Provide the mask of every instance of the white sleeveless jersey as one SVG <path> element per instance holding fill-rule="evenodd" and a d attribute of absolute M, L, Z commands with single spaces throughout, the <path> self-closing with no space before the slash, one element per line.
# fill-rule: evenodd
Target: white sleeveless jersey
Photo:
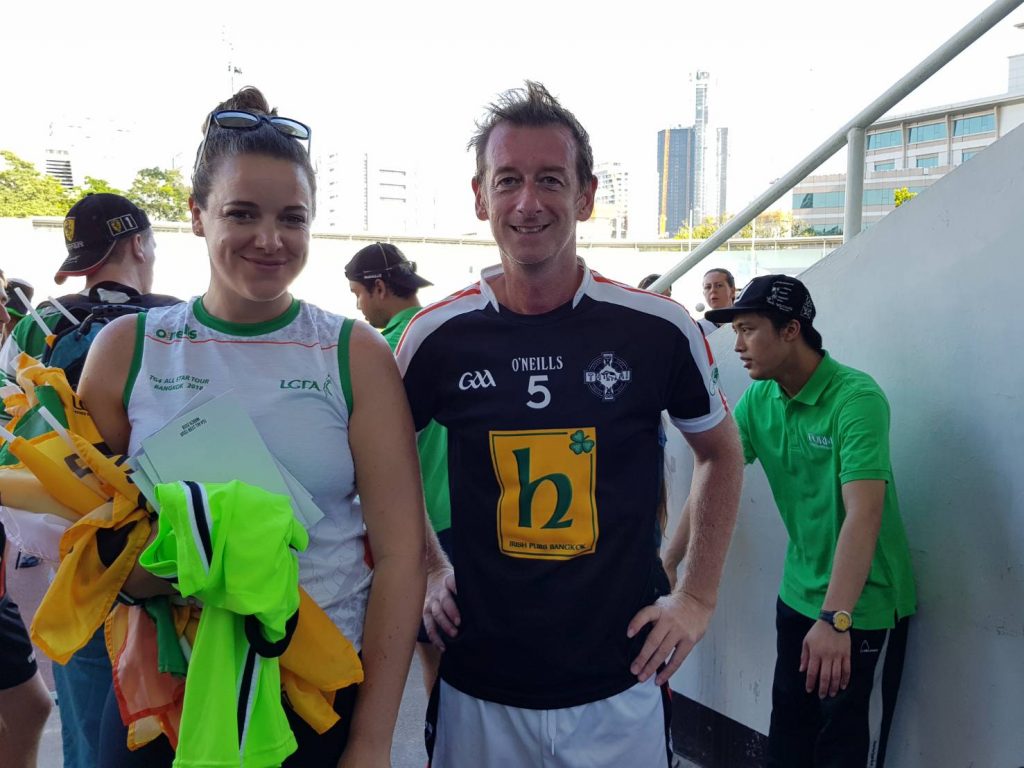
<path fill-rule="evenodd" d="M 144 439 L 162 427 L 201 391 L 214 396 L 233 389 L 272 453 L 310 492 L 325 516 L 311 528 L 309 549 L 299 554 L 300 583 L 358 649 L 360 645 L 372 571 L 368 564 L 365 529 L 356 493 L 354 466 L 347 435 L 351 402 L 348 350 L 351 321 L 297 300 L 280 318 L 261 324 L 231 324 L 208 315 L 198 298 L 189 302 L 140 314 L 134 359 L 124 395 L 131 428 L 129 452 L 135 454 Z"/>

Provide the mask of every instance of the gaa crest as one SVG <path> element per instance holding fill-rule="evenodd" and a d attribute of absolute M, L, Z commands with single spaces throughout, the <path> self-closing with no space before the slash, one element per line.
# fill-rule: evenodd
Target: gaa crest
<path fill-rule="evenodd" d="M 585 370 L 584 381 L 592 392 L 606 402 L 614 401 L 621 394 L 631 381 L 631 370 L 626 362 L 611 352 L 605 352 L 594 359 Z"/>

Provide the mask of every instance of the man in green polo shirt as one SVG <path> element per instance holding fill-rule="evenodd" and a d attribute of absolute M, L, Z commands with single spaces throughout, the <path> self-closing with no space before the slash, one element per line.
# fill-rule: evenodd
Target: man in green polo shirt
<path fill-rule="evenodd" d="M 417 274 L 415 263 L 408 261 L 400 249 L 391 244 L 378 242 L 365 247 L 356 253 L 344 269 L 351 291 L 356 297 L 358 309 L 372 326 L 379 328 L 394 352 L 407 325 L 422 307 L 417 295 L 418 289 L 433 284 Z M 447 459 L 447 430 L 432 420 L 429 425 L 419 433 L 417 438 L 427 515 L 442 547 L 450 560 L 452 556 L 450 531 L 451 517 Z M 417 644 L 427 693 L 433 689 L 440 662 L 440 652 L 431 644 L 422 625 Z"/>
<path fill-rule="evenodd" d="M 760 460 L 790 538 L 777 605 L 777 652 L 767 766 L 882 766 L 905 652 L 908 618 L 915 610 L 916 598 L 907 539 L 899 510 L 889 455 L 890 405 L 872 377 L 834 361 L 822 348 L 822 338 L 812 325 L 816 309 L 803 282 L 781 274 L 754 278 L 733 306 L 705 314 L 714 323 L 731 322 L 736 335 L 735 350 L 754 381 L 734 408 L 747 464 Z"/>
<path fill-rule="evenodd" d="M 403 253 L 393 244 L 377 242 L 358 251 L 345 267 L 345 274 L 349 281 L 350 290 L 356 298 L 358 308 L 369 324 L 381 330 L 392 349 L 396 348 L 405 327 L 422 306 L 417 295 L 419 289 L 433 284 L 416 273 L 416 264 L 407 260 Z"/>

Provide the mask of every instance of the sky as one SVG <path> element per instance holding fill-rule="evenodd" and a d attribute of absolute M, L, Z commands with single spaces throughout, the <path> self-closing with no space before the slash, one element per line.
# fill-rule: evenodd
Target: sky
<path fill-rule="evenodd" d="M 0 52 L 4 76 L 0 148 L 24 149 L 41 144 L 51 121 L 86 121 L 109 148 L 110 181 L 149 165 L 191 167 L 205 114 L 241 84 L 259 86 L 281 113 L 312 125 L 314 154 L 327 147 L 385 150 L 409 159 L 438 194 L 438 227 L 450 235 L 477 230 L 468 183 L 474 163 L 464 147 L 484 106 L 499 92 L 533 78 L 544 82 L 589 128 L 596 161 L 619 161 L 631 171 L 631 223 L 639 236 L 655 232 L 658 130 L 693 123 L 693 71 L 710 71 L 709 107 L 712 125 L 730 127 L 729 212 L 738 211 L 987 6 L 976 0 L 942 7 L 923 0 L 839 2 L 664 2 L 592 3 L 521 0 L 515 4 L 454 2 L 301 3 L 233 2 L 47 3 L 44 17 L 32 3 L 5 8 L 6 41 Z M 1019 8 L 896 108 L 894 113 L 1004 93 L 1008 56 L 1024 52 L 1024 9 Z M 846 163 L 842 153 L 820 170 L 843 171 Z M 242 74 L 229 75 L 229 63 Z"/>

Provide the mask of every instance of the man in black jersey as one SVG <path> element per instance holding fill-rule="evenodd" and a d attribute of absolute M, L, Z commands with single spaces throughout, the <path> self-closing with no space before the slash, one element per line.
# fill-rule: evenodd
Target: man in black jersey
<path fill-rule="evenodd" d="M 583 126 L 538 83 L 505 93 L 491 108 L 470 145 L 476 148 L 477 170 L 472 182 L 478 218 L 490 221 L 502 263 L 481 273 L 481 282 L 420 312 L 407 329 L 397 353 L 418 430 L 434 419 L 448 429 L 454 563 L 448 563 L 432 536 L 428 546 L 428 589 L 423 618 L 433 642 L 445 650 L 429 713 L 428 744 L 434 767 L 537 765 L 565 767 L 670 764 L 666 682 L 707 629 L 738 505 L 742 463 L 736 428 L 717 389 L 718 374 L 702 335 L 683 308 L 667 298 L 612 282 L 590 271 L 576 255 L 576 223 L 590 218 L 596 188 L 589 140 Z M 697 528 L 679 587 L 671 593 L 658 556 L 662 459 L 657 430 L 664 409 L 693 448 Z"/>

